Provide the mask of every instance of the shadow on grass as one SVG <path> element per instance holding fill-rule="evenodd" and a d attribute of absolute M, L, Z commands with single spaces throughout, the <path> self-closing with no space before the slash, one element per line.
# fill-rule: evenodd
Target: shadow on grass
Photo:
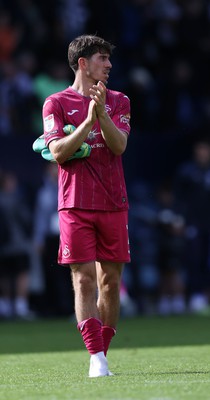
<path fill-rule="evenodd" d="M 120 319 L 116 336 L 112 342 L 112 348 L 133 348 L 156 347 L 194 345 L 203 345 L 210 344 L 210 318 L 202 316 L 178 316 L 176 317 L 168 317 L 164 318 L 158 317 L 143 317 L 124 319 Z M 77 330 L 76 321 L 59 319 L 55 320 L 44 319 L 31 322 L 0 322 L 0 354 L 30 353 L 39 352 L 53 352 L 82 350 L 84 346 L 81 336 Z"/>

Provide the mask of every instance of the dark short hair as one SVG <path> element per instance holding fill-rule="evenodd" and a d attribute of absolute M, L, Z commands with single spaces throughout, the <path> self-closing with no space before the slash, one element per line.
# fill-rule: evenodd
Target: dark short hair
<path fill-rule="evenodd" d="M 75 72 L 78 68 L 78 59 L 81 57 L 89 58 L 94 54 L 98 52 L 102 54 L 107 52 L 110 56 L 111 55 L 115 46 L 110 43 L 102 38 L 95 35 L 86 34 L 79 36 L 72 41 L 69 45 L 68 50 L 68 59 L 70 68 Z"/>

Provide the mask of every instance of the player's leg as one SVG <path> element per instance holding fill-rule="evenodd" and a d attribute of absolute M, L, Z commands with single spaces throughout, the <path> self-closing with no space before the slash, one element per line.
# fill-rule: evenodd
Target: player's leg
<path fill-rule="evenodd" d="M 74 291 L 75 311 L 77 322 L 79 323 L 82 321 L 91 317 L 99 318 L 99 316 L 96 304 L 96 292 L 97 288 L 96 275 L 95 262 L 79 264 L 74 264 L 70 265 L 71 271 L 72 280 Z"/>
<path fill-rule="evenodd" d="M 115 333 L 117 323 L 120 309 L 120 287 L 123 268 L 124 263 L 130 261 L 130 254 L 128 232 L 128 214 L 126 210 L 121 212 L 99 212 L 97 218 L 97 227 L 98 231 L 97 240 L 97 262 L 96 266 L 97 274 L 98 296 L 98 306 L 100 317 L 103 323 L 102 334 L 104 339 L 105 353 L 106 354 L 111 340 Z"/>
<path fill-rule="evenodd" d="M 74 290 L 75 307 L 75 311 L 78 324 L 78 328 L 81 333 L 85 345 L 91 356 L 91 364 L 89 374 L 91 376 L 103 376 L 108 374 L 107 360 L 104 355 L 104 347 L 101 327 L 102 323 L 99 319 L 99 315 L 96 302 L 97 300 L 97 282 L 95 266 L 95 262 L 87 262 L 87 260 L 96 260 L 96 243 L 95 220 L 95 213 L 82 210 L 65 210 L 60 212 L 59 211 L 60 230 L 61 231 L 58 259 L 59 264 L 69 264 L 71 268 L 72 281 Z M 94 360 L 94 366 L 92 366 L 92 360 Z"/>
<path fill-rule="evenodd" d="M 100 318 L 103 324 L 102 329 L 102 334 L 104 342 L 104 352 L 106 356 L 111 341 L 116 332 L 116 328 L 119 317 L 120 307 L 120 287 L 121 279 L 123 268 L 123 264 L 121 263 L 102 262 L 97 264 L 97 276 L 98 294 L 98 298 L 97 302 Z"/>
<path fill-rule="evenodd" d="M 89 376 L 94 377 L 105 376 L 109 374 L 107 361 L 104 355 L 104 343 L 101 329 L 102 323 L 100 320 L 96 302 L 97 300 L 97 285 L 95 263 L 94 262 L 77 265 L 79 264 L 71 264 L 71 273 L 74 291 L 75 305 L 75 312 L 79 330 L 81 334 L 86 347 L 91 356 L 90 363 Z"/>

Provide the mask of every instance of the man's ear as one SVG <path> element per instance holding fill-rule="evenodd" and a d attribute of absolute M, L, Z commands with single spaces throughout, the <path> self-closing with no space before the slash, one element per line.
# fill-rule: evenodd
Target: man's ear
<path fill-rule="evenodd" d="M 86 58 L 82 57 L 81 56 L 78 60 L 78 64 L 80 69 L 83 70 L 87 68 L 87 62 L 88 60 Z"/>

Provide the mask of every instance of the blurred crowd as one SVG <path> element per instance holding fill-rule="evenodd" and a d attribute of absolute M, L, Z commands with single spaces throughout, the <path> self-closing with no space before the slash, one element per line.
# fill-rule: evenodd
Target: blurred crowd
<path fill-rule="evenodd" d="M 1 142 L 0 181 L 0 318 L 33 318 L 37 316 L 73 315 L 73 298 L 68 269 L 56 265 L 58 241 L 57 200 L 57 173 L 56 166 L 45 161 L 32 151 L 32 143 L 42 132 L 41 110 L 44 99 L 51 93 L 64 89 L 70 84 L 73 78 L 67 62 L 67 46 L 74 37 L 83 33 L 97 33 L 117 46 L 112 58 L 113 67 L 109 82 L 110 88 L 125 92 L 131 99 L 131 133 L 124 159 L 125 174 L 130 202 L 130 235 L 132 263 L 125 267 L 121 291 L 121 311 L 124 316 L 154 313 L 165 315 L 193 312 L 207 313 L 210 306 L 210 94 L 210 0 L 106 0 L 52 0 L 50 4 L 39 0 L 0 0 L 0 138 Z"/>

